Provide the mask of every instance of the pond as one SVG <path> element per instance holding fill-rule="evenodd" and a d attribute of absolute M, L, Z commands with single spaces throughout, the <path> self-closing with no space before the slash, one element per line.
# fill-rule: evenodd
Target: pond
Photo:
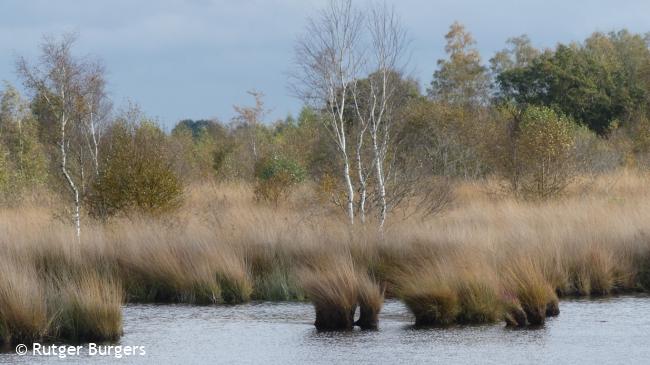
<path fill-rule="evenodd" d="M 135 354 L 117 359 L 114 350 L 111 355 L 89 356 L 89 344 L 83 344 L 79 354 L 61 358 L 57 356 L 34 356 L 31 349 L 27 355 L 19 356 L 12 349 L 0 355 L 0 364 L 51 364 L 55 363 L 102 364 L 116 363 L 125 364 L 279 364 L 300 363 L 321 364 L 344 363 L 428 364 L 433 362 L 448 364 L 504 364 L 647 363 L 650 358 L 650 296 L 627 296 L 592 300 L 562 300 L 560 316 L 549 319 L 544 327 L 533 329 L 507 329 L 503 324 L 424 329 L 413 328 L 413 319 L 402 303 L 392 300 L 387 302 L 380 316 L 380 329 L 376 331 L 318 332 L 313 326 L 314 311 L 309 303 L 253 303 L 244 305 L 209 307 L 177 305 L 128 305 L 124 307 L 124 335 L 116 345 L 144 347 L 144 355 L 136 349 Z"/>

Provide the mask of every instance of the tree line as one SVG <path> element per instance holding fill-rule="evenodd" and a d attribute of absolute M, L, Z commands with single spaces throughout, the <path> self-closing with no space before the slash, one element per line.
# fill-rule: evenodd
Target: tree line
<path fill-rule="evenodd" d="M 38 60 L 17 59 L 17 69 L 27 94 L 6 83 L 0 96 L 0 196 L 4 205 L 18 204 L 36 191 L 47 190 L 59 194 L 71 207 L 68 215 L 80 236 L 83 218 L 106 220 L 116 215 L 133 213 L 162 214 L 180 205 L 184 187 L 199 180 L 228 180 L 252 182 L 257 201 L 279 205 L 298 184 L 311 183 L 320 203 L 341 208 L 350 224 L 376 224 L 381 230 L 392 211 L 426 216 L 440 211 L 452 199 L 452 181 L 497 176 L 505 189 L 523 198 L 543 199 L 560 194 L 577 175 L 603 172 L 623 166 L 648 167 L 650 144 L 650 124 L 647 111 L 650 94 L 650 36 L 621 30 L 608 33 L 595 32 L 583 41 L 557 45 L 554 49 L 536 49 L 526 34 L 508 39 L 505 48 L 484 62 L 469 31 L 460 22 L 453 23 L 444 37 L 446 57 L 438 61 L 430 83 L 424 92 L 408 72 L 409 41 L 407 31 L 395 10 L 384 4 L 357 7 L 349 0 L 333 1 L 310 18 L 302 36 L 296 41 L 294 72 L 290 83 L 294 94 L 305 103 L 298 116 L 270 122 L 262 92 L 251 90 L 251 104 L 234 106 L 236 117 L 227 123 L 216 120 L 181 120 L 168 134 L 133 103 L 122 109 L 114 108 L 106 91 L 106 69 L 100 60 L 74 55 L 75 36 L 68 34 L 58 38 L 44 38 Z"/>

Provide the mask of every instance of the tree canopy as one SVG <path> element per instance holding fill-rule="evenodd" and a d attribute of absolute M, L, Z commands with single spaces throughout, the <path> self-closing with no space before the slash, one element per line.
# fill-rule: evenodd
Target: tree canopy
<path fill-rule="evenodd" d="M 606 33 L 594 33 L 583 43 L 559 44 L 555 50 L 547 50 L 527 63 L 506 68 L 497 76 L 501 97 L 522 104 L 546 105 L 561 111 L 600 134 L 604 134 L 608 132 L 613 122 L 628 118 L 636 108 L 646 110 L 648 99 L 648 74 L 650 63 L 650 55 L 646 40 L 643 36 L 625 31 Z"/>

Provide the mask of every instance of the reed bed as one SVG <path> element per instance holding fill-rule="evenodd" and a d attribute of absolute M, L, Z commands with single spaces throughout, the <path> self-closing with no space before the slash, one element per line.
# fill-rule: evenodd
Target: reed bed
<path fill-rule="evenodd" d="M 103 223 L 84 220 L 81 242 L 77 242 L 70 225 L 58 218 L 56 206 L 25 206 L 0 211 L 0 336 L 5 343 L 35 339 L 115 339 L 121 332 L 120 307 L 125 302 L 181 302 L 197 304 L 234 304 L 252 300 L 312 300 L 316 311 L 316 327 L 326 329 L 376 326 L 384 295 L 404 300 L 420 325 L 445 325 L 504 321 L 513 326 L 538 325 L 559 312 L 558 299 L 564 296 L 596 296 L 650 290 L 650 176 L 625 170 L 593 179 L 587 188 L 575 185 L 565 196 L 545 202 L 523 201 L 493 193 L 491 181 L 457 184 L 455 203 L 441 215 L 423 220 L 394 213 L 382 235 L 371 225 L 350 229 L 340 215 L 319 205 L 308 188 L 279 207 L 255 203 L 250 186 L 206 183 L 188 188 L 184 205 L 175 215 L 160 217 L 123 217 Z M 359 317 L 355 322 L 355 309 L 360 308 Z"/>

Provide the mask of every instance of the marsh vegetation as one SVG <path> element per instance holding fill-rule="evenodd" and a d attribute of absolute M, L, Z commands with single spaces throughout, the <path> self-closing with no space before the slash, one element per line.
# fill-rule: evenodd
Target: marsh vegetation
<path fill-rule="evenodd" d="M 349 1 L 333 1 L 312 18 L 296 45 L 296 66 L 291 78 L 292 88 L 305 105 L 299 116 L 271 122 L 262 92 L 250 91 L 254 104 L 234 106 L 236 117 L 226 124 L 216 120 L 182 120 L 168 132 L 134 104 L 114 109 L 108 96 L 105 68 L 100 61 L 74 54 L 75 35 L 44 38 L 38 59 L 18 58 L 17 68 L 26 96 L 9 84 L 2 89 L 0 115 L 0 336 L 6 343 L 36 340 L 113 340 L 122 334 L 121 306 L 125 303 L 237 304 L 255 300 L 313 302 L 318 330 L 375 329 L 385 298 L 397 298 L 411 310 L 416 325 L 446 327 L 458 324 L 504 323 L 513 327 L 538 326 L 561 311 L 560 298 L 571 296 L 591 297 L 650 290 L 650 193 L 649 182 L 650 124 L 648 116 L 650 53 L 645 36 L 624 31 L 595 33 L 583 42 L 557 46 L 554 50 L 537 50 L 526 36 L 515 37 L 484 66 L 470 31 L 454 22 L 445 36 L 447 58 L 441 59 L 426 94 L 407 72 L 408 38 L 397 14 L 388 5 L 358 8 Z"/>
<path fill-rule="evenodd" d="M 558 297 L 596 296 L 648 290 L 650 265 L 650 241 L 647 237 L 650 191 L 645 182 L 648 176 L 623 171 L 597 178 L 587 194 L 578 189 L 559 200 L 530 202 L 490 195 L 490 181 L 455 186 L 456 201 L 445 213 L 432 219 L 392 221 L 383 233 L 373 229 L 350 229 L 341 223 L 341 215 L 323 212 L 306 217 L 304 204 L 314 192 L 305 186 L 282 205 L 256 203 L 252 186 L 237 184 L 201 184 L 188 187 L 183 206 L 174 214 L 163 217 L 132 217 L 87 226 L 88 233 L 78 242 L 69 225 L 52 218 L 52 207 L 30 206 L 2 210 L 0 222 L 1 265 L 0 308 L 3 338 L 7 341 L 55 338 L 111 339 L 121 335 L 121 305 L 126 302 L 188 303 L 200 305 L 236 304 L 252 300 L 295 301 L 309 300 L 314 304 L 316 325 L 320 329 L 350 329 L 355 325 L 375 329 L 384 296 L 401 299 L 414 315 L 416 325 L 443 325 L 505 322 L 512 326 L 542 325 L 548 315 L 558 314 Z"/>

